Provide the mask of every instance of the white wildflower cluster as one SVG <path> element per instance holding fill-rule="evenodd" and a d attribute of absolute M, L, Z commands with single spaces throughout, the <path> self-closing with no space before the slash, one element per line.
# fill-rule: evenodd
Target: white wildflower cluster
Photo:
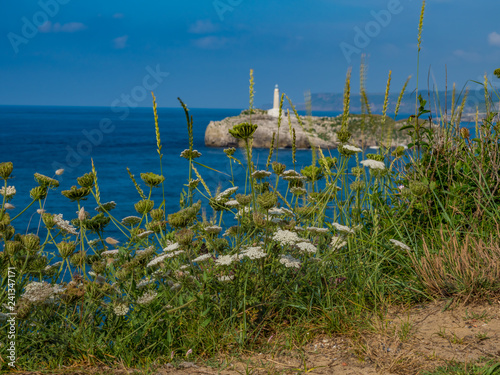
<path fill-rule="evenodd" d="M 217 195 L 215 198 L 216 201 L 219 202 L 225 199 L 229 198 L 229 196 L 230 196 L 237 191 L 238 187 L 236 186 L 227 189 Z"/>
<path fill-rule="evenodd" d="M 224 204 L 228 207 L 235 207 L 239 206 L 239 202 L 237 200 L 233 199 L 234 200 L 230 200 Z"/>
<path fill-rule="evenodd" d="M 304 230 L 305 229 L 299 226 L 295 226 L 294 229 L 295 230 L 298 232 L 303 232 Z"/>
<path fill-rule="evenodd" d="M 75 226 L 74 228 L 69 221 L 63 219 L 63 215 L 61 214 L 56 214 L 53 216 L 55 224 L 61 229 L 69 233 L 74 235 L 78 235 L 78 231 L 77 233 Z"/>
<path fill-rule="evenodd" d="M 154 282 L 154 279 L 147 277 L 145 279 L 140 281 L 137 285 L 137 286 L 135 287 L 140 288 L 144 287 Z"/>
<path fill-rule="evenodd" d="M 170 252 L 176 250 L 180 247 L 180 244 L 176 242 L 171 244 L 170 244 L 162 250 L 165 252 Z"/>
<path fill-rule="evenodd" d="M 164 261 L 167 257 L 168 253 L 167 254 L 161 255 L 154 258 L 145 266 L 147 267 L 152 267 L 157 265 Z"/>
<path fill-rule="evenodd" d="M 140 217 L 136 216 L 127 216 L 121 220 L 122 225 L 133 226 L 141 222 L 142 219 Z"/>
<path fill-rule="evenodd" d="M 147 230 L 149 231 L 145 231 L 137 235 L 138 238 L 143 238 L 148 236 L 154 233 L 153 231 Z"/>
<path fill-rule="evenodd" d="M 235 261 L 239 260 L 239 255 L 237 254 L 233 255 L 226 255 L 218 257 L 215 261 L 216 264 L 219 265 L 228 266 L 232 264 Z"/>
<path fill-rule="evenodd" d="M 351 145 L 344 145 L 343 148 L 347 150 L 355 153 L 360 152 L 364 151 L 363 150 L 355 146 Z"/>
<path fill-rule="evenodd" d="M 394 239 L 393 239 L 388 240 L 396 246 L 402 249 L 408 251 L 412 249 L 405 244 L 399 241 Z"/>
<path fill-rule="evenodd" d="M 197 263 L 202 262 L 208 260 L 212 258 L 212 255 L 210 254 L 203 254 L 192 260 L 192 261 Z"/>
<path fill-rule="evenodd" d="M 257 179 L 262 179 L 271 176 L 271 172 L 264 170 L 257 170 L 252 173 L 252 177 L 256 178 Z"/>
<path fill-rule="evenodd" d="M 155 252 L 155 247 L 153 246 L 149 246 L 148 248 L 140 250 L 138 250 L 135 252 L 135 256 L 140 259 L 141 258 L 145 257 Z"/>
<path fill-rule="evenodd" d="M 338 250 L 347 245 L 347 243 L 342 237 L 338 236 L 333 236 L 330 244 L 332 248 L 333 252 L 334 251 Z"/>
<path fill-rule="evenodd" d="M 21 297 L 33 303 L 37 304 L 47 302 L 54 299 L 55 295 L 62 292 L 66 290 L 59 285 L 52 286 L 52 285 L 46 282 L 32 282 L 25 287 L 25 291 Z"/>
<path fill-rule="evenodd" d="M 328 233 L 328 228 L 311 227 L 307 227 L 306 230 L 313 233 L 320 234 Z"/>
<path fill-rule="evenodd" d="M 177 250 L 179 251 L 175 251 L 167 253 L 164 255 L 165 259 L 168 258 L 172 258 L 176 256 L 185 252 L 184 250 Z"/>
<path fill-rule="evenodd" d="M 123 303 L 116 303 L 113 308 L 115 315 L 120 316 L 124 316 L 128 313 L 129 309 L 129 307 L 127 304 Z"/>
<path fill-rule="evenodd" d="M 256 246 L 258 247 L 250 247 L 245 249 L 240 252 L 240 254 L 239 258 L 247 257 L 250 259 L 259 259 L 267 256 L 267 255 L 260 246 Z"/>
<path fill-rule="evenodd" d="M 95 240 L 88 241 L 88 245 L 91 247 L 93 247 L 99 243 L 100 239 L 93 239 Z"/>
<path fill-rule="evenodd" d="M 332 223 L 332 224 L 335 228 L 337 231 L 349 234 L 353 234 L 355 233 L 354 230 L 346 226 L 342 225 L 338 223 Z"/>
<path fill-rule="evenodd" d="M 211 225 L 213 226 L 208 226 L 204 228 L 207 233 L 210 234 L 218 234 L 222 229 L 222 227 L 215 225 Z"/>
<path fill-rule="evenodd" d="M 284 177 L 299 177 L 301 176 L 300 173 L 299 173 L 294 170 L 287 170 L 282 173 L 283 178 Z"/>
<path fill-rule="evenodd" d="M 8 200 L 12 198 L 16 193 L 16 190 L 14 186 L 7 186 L 7 188 L 4 187 L 6 186 L 2 186 L 0 189 L 0 195 L 5 196 L 6 199 Z"/>
<path fill-rule="evenodd" d="M 296 243 L 301 241 L 301 240 L 295 232 L 293 232 L 286 230 L 277 230 L 273 235 L 272 239 L 275 241 L 279 242 L 282 246 L 289 245 L 293 245 Z"/>
<path fill-rule="evenodd" d="M 189 268 L 191 266 L 187 265 L 183 265 L 179 267 L 180 270 L 184 270 Z"/>
<path fill-rule="evenodd" d="M 181 288 L 181 284 L 180 283 L 176 283 L 172 285 L 170 289 L 170 290 L 174 291 L 179 289 Z"/>
<path fill-rule="evenodd" d="M 229 281 L 233 280 L 234 279 L 234 275 L 229 275 L 227 276 L 222 276 L 218 277 L 218 280 L 222 282 Z"/>
<path fill-rule="evenodd" d="M 290 255 L 281 255 L 281 258 L 279 262 L 284 265 L 288 268 L 300 268 L 301 264 L 301 262 Z"/>
<path fill-rule="evenodd" d="M 295 245 L 301 250 L 301 251 L 305 253 L 309 253 L 313 254 L 316 253 L 317 249 L 313 244 L 303 241 L 305 242 L 300 242 Z"/>
<path fill-rule="evenodd" d="M 374 169 L 383 170 L 386 168 L 384 163 L 379 161 L 368 159 L 367 159 L 360 162 L 363 166 L 368 167 L 371 169 Z"/>
<path fill-rule="evenodd" d="M 46 266 L 44 270 L 46 271 L 50 271 L 48 270 L 59 267 L 63 262 L 61 261 L 59 261 L 51 265 Z"/>
<path fill-rule="evenodd" d="M 158 294 L 157 292 L 153 291 L 148 291 L 138 298 L 136 302 L 141 305 L 146 305 L 150 303 L 155 299 Z"/>
<path fill-rule="evenodd" d="M 288 215 L 293 216 L 293 212 L 290 210 L 285 208 L 281 208 L 273 207 L 267 212 L 271 215 Z"/>
<path fill-rule="evenodd" d="M 102 256 L 114 256 L 119 254 L 119 250 L 118 249 L 114 249 L 112 250 L 107 250 L 102 252 L 101 255 Z"/>

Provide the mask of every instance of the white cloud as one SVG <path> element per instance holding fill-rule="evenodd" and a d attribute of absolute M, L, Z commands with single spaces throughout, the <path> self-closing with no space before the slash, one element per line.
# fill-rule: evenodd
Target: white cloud
<path fill-rule="evenodd" d="M 496 46 L 500 46 L 500 34 L 496 32 L 493 32 L 488 35 L 488 41 L 490 45 Z"/>
<path fill-rule="evenodd" d="M 57 23 L 52 24 L 50 20 L 39 26 L 39 31 L 43 33 L 56 33 L 60 32 L 67 33 L 71 33 L 83 30 L 87 28 L 83 23 L 77 22 L 72 22 L 63 24 Z"/>
<path fill-rule="evenodd" d="M 198 47 L 204 49 L 220 49 L 226 46 L 230 41 L 230 39 L 224 37 L 208 36 L 207 37 L 203 37 L 195 40 L 192 42 Z"/>
<path fill-rule="evenodd" d="M 114 39 L 113 40 L 114 48 L 117 49 L 122 49 L 126 47 L 127 46 L 128 36 L 129 35 L 123 35 L 125 36 L 118 37 Z"/>
<path fill-rule="evenodd" d="M 218 25 L 214 25 L 210 20 L 197 20 L 195 24 L 190 25 L 189 29 L 189 33 L 198 34 L 205 34 L 217 32 L 219 30 L 219 26 Z"/>

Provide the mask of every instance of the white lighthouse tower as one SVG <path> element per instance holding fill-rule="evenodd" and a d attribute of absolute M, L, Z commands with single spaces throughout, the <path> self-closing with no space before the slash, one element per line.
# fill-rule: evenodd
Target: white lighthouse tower
<path fill-rule="evenodd" d="M 278 84 L 275 85 L 274 93 L 273 108 L 268 110 L 268 115 L 275 117 L 278 117 L 279 115 L 280 95 L 280 90 L 279 92 Z"/>

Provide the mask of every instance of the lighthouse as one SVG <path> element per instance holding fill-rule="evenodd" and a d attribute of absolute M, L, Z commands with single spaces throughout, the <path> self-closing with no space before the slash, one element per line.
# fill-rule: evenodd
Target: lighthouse
<path fill-rule="evenodd" d="M 277 83 L 275 86 L 274 93 L 273 108 L 268 110 L 268 115 L 275 117 L 278 117 L 279 115 L 280 97 L 280 93 L 279 88 Z"/>

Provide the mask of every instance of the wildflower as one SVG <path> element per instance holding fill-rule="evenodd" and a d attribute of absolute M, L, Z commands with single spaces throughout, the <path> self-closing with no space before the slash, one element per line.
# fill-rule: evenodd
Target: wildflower
<path fill-rule="evenodd" d="M 320 234 L 327 233 L 329 231 L 328 228 L 309 227 L 308 227 L 305 229 L 313 233 Z"/>
<path fill-rule="evenodd" d="M 165 260 L 167 258 L 171 258 L 183 253 L 184 253 L 184 250 L 180 250 L 172 252 L 171 252 L 164 255 Z"/>
<path fill-rule="evenodd" d="M 84 207 L 80 207 L 82 208 L 78 211 L 78 220 L 82 221 L 86 219 L 87 216 L 85 211 Z"/>
<path fill-rule="evenodd" d="M 307 190 L 303 188 L 299 187 L 293 187 L 295 188 L 291 188 L 290 191 L 291 193 L 297 196 L 299 196 L 303 195 L 307 193 Z"/>
<path fill-rule="evenodd" d="M 138 238 L 143 238 L 149 236 L 149 235 L 155 233 L 152 231 L 146 231 L 144 232 L 143 232 L 137 235 Z"/>
<path fill-rule="evenodd" d="M 186 353 L 186 357 L 187 357 L 192 353 L 192 349 L 189 349 Z"/>
<path fill-rule="evenodd" d="M 91 189 L 87 187 L 85 187 L 77 188 L 76 186 L 72 186 L 69 190 L 64 190 L 60 193 L 71 201 L 76 201 L 85 200 L 87 196 L 91 193 Z"/>
<path fill-rule="evenodd" d="M 197 179 L 189 181 L 188 186 L 191 189 L 195 189 L 198 185 L 200 181 L 200 179 Z"/>
<path fill-rule="evenodd" d="M 42 200 L 46 198 L 47 194 L 47 189 L 46 187 L 38 186 L 30 190 L 30 197 L 34 200 Z"/>
<path fill-rule="evenodd" d="M 45 282 L 32 282 L 25 287 L 25 291 L 21 297 L 26 299 L 31 302 L 36 304 L 44 302 L 55 294 L 54 289 L 49 283 Z"/>
<path fill-rule="evenodd" d="M 346 233 L 351 234 L 355 233 L 354 230 L 346 226 L 341 225 L 337 223 L 333 223 L 332 225 L 337 229 L 335 230 Z"/>
<path fill-rule="evenodd" d="M 110 201 L 102 204 L 94 209 L 99 212 L 109 211 L 115 208 L 116 207 L 116 203 L 114 201 Z"/>
<path fill-rule="evenodd" d="M 354 153 L 362 152 L 363 150 L 357 147 L 350 145 L 344 145 L 343 148 Z"/>
<path fill-rule="evenodd" d="M 238 259 L 238 255 L 224 255 L 226 256 L 221 256 L 215 260 L 215 263 L 218 265 L 225 265 L 230 266 L 233 261 Z"/>
<path fill-rule="evenodd" d="M 300 242 L 301 240 L 295 232 L 287 231 L 289 230 L 279 230 L 273 234 L 273 240 L 279 242 L 282 246 L 289 245 L 293 245 L 297 242 Z"/>
<path fill-rule="evenodd" d="M 368 167 L 371 169 L 376 169 L 383 170 L 386 168 L 384 162 L 368 159 L 360 162 L 363 166 Z"/>
<path fill-rule="evenodd" d="M 218 280 L 222 282 L 229 281 L 233 280 L 234 279 L 234 275 L 230 275 L 228 276 L 222 276 L 218 277 Z"/>
<path fill-rule="evenodd" d="M 287 170 L 282 173 L 282 175 L 285 177 L 299 177 L 300 175 L 299 173 L 294 170 Z"/>
<path fill-rule="evenodd" d="M 309 253 L 313 253 L 312 254 L 316 253 L 317 249 L 314 245 L 308 242 L 300 242 L 295 245 L 303 252 Z"/>
<path fill-rule="evenodd" d="M 5 196 L 6 200 L 9 200 L 13 198 L 16 193 L 16 188 L 13 186 L 7 186 L 6 189 L 3 185 L 0 189 L 0 195 Z"/>
<path fill-rule="evenodd" d="M 233 147 L 229 148 L 223 150 L 225 154 L 229 157 L 233 155 L 235 153 L 236 149 Z"/>
<path fill-rule="evenodd" d="M 411 181 L 409 185 L 410 191 L 415 195 L 419 197 L 424 195 L 427 193 L 428 189 L 428 185 L 422 182 L 418 181 Z"/>
<path fill-rule="evenodd" d="M 272 163 L 272 168 L 275 174 L 279 176 L 284 172 L 286 167 L 285 164 L 280 163 L 275 161 L 275 162 Z"/>
<path fill-rule="evenodd" d="M 238 201 L 233 199 L 234 200 L 230 200 L 224 204 L 227 206 L 230 207 L 235 207 L 239 206 L 239 202 Z"/>
<path fill-rule="evenodd" d="M 199 151 L 195 150 L 192 150 L 186 149 L 181 152 L 180 156 L 186 159 L 190 160 L 195 159 L 202 156 L 202 155 Z"/>
<path fill-rule="evenodd" d="M 210 254 L 203 254 L 192 260 L 192 261 L 197 263 L 202 262 L 204 261 L 212 258 L 212 255 Z"/>
<path fill-rule="evenodd" d="M 264 252 L 263 252 L 261 247 L 249 247 L 241 252 L 240 256 L 243 257 L 247 257 L 250 259 L 259 259 L 267 256 L 268 255 Z"/>
<path fill-rule="evenodd" d="M 258 170 L 252 173 L 252 177 L 253 177 L 258 180 L 263 179 L 270 176 L 271 174 L 272 173 L 264 170 Z"/>
<path fill-rule="evenodd" d="M 365 182 L 363 181 L 357 180 L 359 181 L 353 181 L 355 182 L 351 183 L 350 188 L 352 191 L 358 192 L 364 189 L 365 187 Z"/>
<path fill-rule="evenodd" d="M 150 211 L 151 211 L 154 205 L 154 202 L 151 200 L 145 199 L 136 203 L 134 206 L 135 209 L 139 214 L 144 215 Z"/>
<path fill-rule="evenodd" d="M 123 218 L 121 222 L 124 225 L 129 226 L 133 226 L 138 224 L 141 222 L 141 218 L 136 216 L 128 216 L 124 218 Z"/>
<path fill-rule="evenodd" d="M 63 174 L 64 173 L 64 169 L 60 168 L 62 169 L 59 169 L 55 171 L 55 174 L 59 176 Z"/>
<path fill-rule="evenodd" d="M 11 162 L 4 162 L 0 163 L 0 178 L 7 179 L 8 179 L 13 170 L 13 163 Z"/>
<path fill-rule="evenodd" d="M 213 225 L 214 226 L 209 226 L 204 228 L 205 230 L 208 234 L 217 234 L 223 229 L 219 226 Z"/>
<path fill-rule="evenodd" d="M 56 225 L 58 227 L 62 230 L 74 235 L 77 235 L 78 233 L 75 228 L 71 225 L 69 221 L 64 220 L 62 214 L 55 214 L 53 218 Z"/>
<path fill-rule="evenodd" d="M 191 266 L 187 265 L 184 265 L 178 268 L 181 270 L 184 270 L 189 268 Z"/>
<path fill-rule="evenodd" d="M 238 230 L 238 226 L 231 226 L 224 232 L 223 237 L 237 235 Z"/>
<path fill-rule="evenodd" d="M 88 245 L 91 247 L 93 247 L 101 240 L 97 239 L 93 239 L 95 240 L 88 241 Z"/>
<path fill-rule="evenodd" d="M 146 266 L 146 267 L 150 267 L 155 266 L 160 263 L 166 259 L 168 254 L 163 254 L 165 255 L 158 256 L 151 260 Z"/>
<path fill-rule="evenodd" d="M 148 187 L 156 187 L 160 184 L 165 180 L 165 177 L 160 175 L 155 174 L 151 172 L 147 173 L 142 173 L 140 174 L 141 178 L 145 183 Z"/>
<path fill-rule="evenodd" d="M 176 243 L 171 244 L 164 248 L 163 250 L 164 252 L 168 252 L 176 250 L 180 247 L 179 243 L 176 242 Z"/>
<path fill-rule="evenodd" d="M 50 187 L 57 188 L 59 185 L 59 181 L 58 181 L 54 179 L 38 173 L 35 173 L 34 176 L 35 179 L 41 187 Z"/>
<path fill-rule="evenodd" d="M 129 305 L 123 303 L 119 303 L 115 305 L 113 309 L 116 316 L 124 316 L 128 313 L 129 309 Z"/>
<path fill-rule="evenodd" d="M 115 249 L 111 250 L 103 251 L 101 254 L 101 256 L 112 256 L 117 255 L 119 254 L 119 250 L 118 249 Z"/>
<path fill-rule="evenodd" d="M 156 297 L 158 293 L 154 291 L 147 291 L 149 292 L 145 292 L 142 296 L 138 298 L 136 302 L 141 305 L 146 305 L 152 302 Z"/>
<path fill-rule="evenodd" d="M 300 268 L 301 264 L 299 260 L 297 259 L 296 259 L 290 255 L 281 255 L 281 258 L 279 262 L 284 265 L 288 268 Z"/>
<path fill-rule="evenodd" d="M 176 283 L 172 285 L 170 289 L 170 290 L 174 291 L 179 289 L 181 288 L 181 284 L 180 283 Z"/>
<path fill-rule="evenodd" d="M 237 219 L 243 216 L 244 213 L 249 213 L 253 210 L 252 209 L 251 207 L 244 207 L 241 209 L 239 209 L 237 214 L 235 215 L 235 219 Z"/>
<path fill-rule="evenodd" d="M 143 280 L 138 283 L 136 287 L 139 289 L 152 283 L 154 283 L 154 280 L 149 278 L 147 278 Z"/>
<path fill-rule="evenodd" d="M 330 245 L 332 246 L 332 250 L 334 251 L 339 249 L 347 245 L 347 242 L 342 239 L 344 238 L 337 236 L 333 236 Z"/>
<path fill-rule="evenodd" d="M 218 202 L 224 199 L 226 199 L 230 196 L 237 191 L 238 187 L 236 186 L 227 189 L 220 193 L 215 197 L 215 200 Z"/>
<path fill-rule="evenodd" d="M 392 239 L 388 240 L 396 246 L 404 250 L 410 251 L 412 249 L 409 247 L 405 244 L 401 242 L 394 239 Z"/>
<path fill-rule="evenodd" d="M 239 139 L 245 140 L 252 137 L 258 127 L 258 125 L 249 123 L 242 123 L 235 125 L 230 129 L 228 130 L 231 135 L 236 138 Z"/>

